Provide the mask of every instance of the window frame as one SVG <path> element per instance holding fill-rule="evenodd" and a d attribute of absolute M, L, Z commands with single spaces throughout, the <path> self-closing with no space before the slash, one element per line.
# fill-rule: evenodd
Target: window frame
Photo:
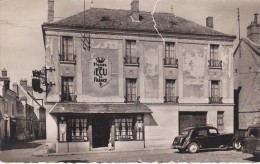
<path fill-rule="evenodd" d="M 224 132 L 224 111 L 218 111 L 217 114 L 217 127 L 218 131 L 222 132 L 223 130 Z"/>
<path fill-rule="evenodd" d="M 76 100 L 74 100 L 75 98 L 75 90 L 74 77 L 72 76 L 62 76 L 61 79 L 61 101 L 67 101 L 71 102 Z M 66 90 L 70 91 L 66 95 L 64 87 L 66 87 Z M 69 90 L 72 88 L 72 91 Z M 72 81 L 69 81 L 70 80 Z"/>
<path fill-rule="evenodd" d="M 165 42 L 165 58 L 172 58 L 176 59 L 175 48 L 175 42 Z"/>
<path fill-rule="evenodd" d="M 137 102 L 138 100 L 138 92 L 137 79 L 135 78 L 126 78 L 125 88 L 126 102 L 131 102 L 129 103 L 133 102 Z M 129 95 L 132 95 L 130 96 L 131 98 L 131 100 L 129 101 Z M 129 89 L 129 85 L 130 83 L 130 87 Z M 135 96 L 133 99 L 133 95 Z"/>
<path fill-rule="evenodd" d="M 174 79 L 165 79 L 165 89 L 164 87 L 165 91 L 165 95 L 164 93 L 165 98 L 165 102 L 174 102 L 176 101 L 177 103 L 178 96 L 176 94 L 177 91 L 175 90 L 177 90 L 176 85 L 176 81 L 178 80 Z M 174 97 L 171 99 L 173 101 L 168 101 L 169 96 L 170 97 Z"/>
<path fill-rule="evenodd" d="M 60 57 L 60 62 L 70 62 L 75 63 L 76 61 L 76 57 L 74 53 L 74 40 L 73 36 L 61 36 L 61 48 L 60 52 L 61 50 Z"/>

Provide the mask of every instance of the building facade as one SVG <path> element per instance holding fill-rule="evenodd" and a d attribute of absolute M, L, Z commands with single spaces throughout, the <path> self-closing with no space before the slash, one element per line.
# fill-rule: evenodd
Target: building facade
<path fill-rule="evenodd" d="M 18 99 L 15 92 L 10 89 L 9 86 L 10 80 L 8 76 L 7 78 L 7 72 L 6 70 L 2 70 L 2 76 L 0 77 L 0 81 L 3 85 L 2 90 L 2 92 L 0 96 L 0 137 L 1 145 L 9 143 L 11 141 L 17 140 L 16 139 L 16 132 L 17 118 L 16 120 L 17 114 L 17 103 Z"/>
<path fill-rule="evenodd" d="M 251 23 L 247 28 L 247 38 L 242 38 L 240 42 L 235 50 L 234 55 L 234 69 L 235 91 L 235 100 L 236 104 L 235 109 L 235 115 L 237 119 L 236 125 L 236 129 L 246 129 L 258 120 L 260 116 L 260 60 L 260 25 L 257 19 L 258 14 L 255 14 L 254 20 Z"/>
<path fill-rule="evenodd" d="M 92 8 L 86 11 L 59 21 L 46 23 L 42 26 L 46 52 L 46 68 L 52 68 L 56 70 L 47 72 L 48 83 L 56 84 L 51 86 L 47 94 L 45 106 L 46 110 L 47 134 L 47 142 L 48 152 L 60 152 L 89 151 L 101 147 L 108 147 L 109 142 L 117 150 L 157 147 L 169 147 L 174 137 L 180 133 L 183 128 L 200 124 L 211 124 L 219 128 L 220 132 L 233 132 L 233 108 L 234 104 L 233 91 L 233 42 L 235 36 L 227 35 L 213 30 L 213 17 L 208 17 L 207 22 L 208 28 L 168 13 L 156 13 L 152 16 L 149 12 L 139 11 L 139 0 L 134 0 L 131 4 L 131 10 L 117 10 Z M 53 1 L 49 0 L 49 12 L 53 15 Z M 153 17 L 157 24 L 157 29 L 164 38 L 160 37 L 154 27 Z"/>

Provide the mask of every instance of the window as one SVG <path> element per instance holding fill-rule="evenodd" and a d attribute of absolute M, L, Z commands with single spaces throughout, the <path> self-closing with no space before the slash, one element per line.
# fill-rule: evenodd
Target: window
<path fill-rule="evenodd" d="M 175 96 L 175 80 L 166 80 L 165 89 L 165 93 L 164 102 L 175 102 L 177 103 L 178 102 L 178 98 L 179 97 Z"/>
<path fill-rule="evenodd" d="M 201 130 L 199 130 L 198 133 L 199 136 L 207 136 L 207 130 L 205 129 Z"/>
<path fill-rule="evenodd" d="M 138 98 L 137 94 L 136 79 L 126 79 L 126 93 L 125 100 L 126 98 L 125 102 L 137 102 L 139 100 L 139 96 Z"/>
<path fill-rule="evenodd" d="M 211 93 L 210 95 L 211 97 L 209 98 L 210 102 L 211 103 L 222 103 L 222 97 L 220 97 L 220 81 L 216 80 L 212 81 L 211 82 L 211 91 L 210 89 Z"/>
<path fill-rule="evenodd" d="M 6 99 L 4 102 L 4 113 L 6 113 L 7 115 L 8 111 L 8 101 Z"/>
<path fill-rule="evenodd" d="M 212 68 L 216 67 L 214 68 L 222 67 L 222 62 L 223 61 L 219 60 L 219 56 L 217 55 L 219 55 L 218 51 L 219 47 L 219 45 L 210 45 L 210 54 L 209 67 L 214 67 Z"/>
<path fill-rule="evenodd" d="M 137 118 L 136 119 L 132 118 L 119 118 L 115 119 L 115 140 L 118 141 L 122 141 L 139 140 L 143 140 L 143 119 L 141 116 L 137 116 Z"/>
<path fill-rule="evenodd" d="M 62 77 L 62 90 L 61 101 L 76 101 L 76 96 L 75 98 L 74 92 L 73 77 Z"/>
<path fill-rule="evenodd" d="M 209 134 L 210 136 L 214 136 L 218 134 L 217 130 L 215 129 L 207 129 L 209 130 Z"/>
<path fill-rule="evenodd" d="M 15 111 L 14 107 L 14 104 L 12 104 L 12 115 L 14 115 L 14 109 Z"/>
<path fill-rule="evenodd" d="M 62 41 L 61 45 L 62 44 L 60 57 L 60 61 L 62 61 L 75 62 L 76 60 L 76 56 L 74 55 L 73 48 L 73 37 L 62 36 L 64 37 L 62 37 Z"/>
<path fill-rule="evenodd" d="M 224 112 L 220 111 L 221 112 L 217 112 L 217 127 L 219 131 L 223 131 L 224 129 Z"/>
<path fill-rule="evenodd" d="M 87 119 L 79 118 L 76 119 L 70 118 L 66 120 L 62 117 L 63 118 L 59 119 L 59 142 L 83 142 L 88 141 L 88 135 L 87 130 L 88 132 L 88 126 Z"/>
<path fill-rule="evenodd" d="M 137 57 L 136 50 L 136 41 L 127 40 L 126 43 L 126 52 L 124 60 L 124 64 L 127 65 L 139 65 L 139 57 Z"/>
<path fill-rule="evenodd" d="M 178 60 L 175 55 L 174 47 L 174 43 L 165 43 L 165 52 L 164 65 L 174 66 L 177 67 L 178 65 Z"/>
<path fill-rule="evenodd" d="M 253 129 L 250 129 L 249 132 L 249 137 L 259 137 L 260 136 L 259 133 L 259 129 L 255 129 L 257 128 Z"/>

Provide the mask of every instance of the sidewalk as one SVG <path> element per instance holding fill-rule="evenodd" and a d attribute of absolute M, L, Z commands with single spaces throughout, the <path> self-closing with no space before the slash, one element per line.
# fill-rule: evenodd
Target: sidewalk
<path fill-rule="evenodd" d="M 48 156 L 61 156 L 74 155 L 89 154 L 106 153 L 112 153 L 125 152 L 142 151 L 150 151 L 157 150 L 168 149 L 172 149 L 169 147 L 162 147 L 150 148 L 136 149 L 120 150 L 115 150 L 111 151 L 107 150 L 94 150 L 86 152 L 76 152 L 60 153 L 47 153 L 47 152 L 45 144 L 41 145 L 40 147 L 36 148 L 35 154 L 34 152 L 32 155 L 37 157 Z"/>
<path fill-rule="evenodd" d="M 18 141 L 16 141 L 4 143 L 1 144 L 1 151 L 11 150 L 16 149 L 26 149 L 37 148 L 42 145 L 45 144 L 45 139 L 41 140 L 36 140 L 28 142 Z"/>

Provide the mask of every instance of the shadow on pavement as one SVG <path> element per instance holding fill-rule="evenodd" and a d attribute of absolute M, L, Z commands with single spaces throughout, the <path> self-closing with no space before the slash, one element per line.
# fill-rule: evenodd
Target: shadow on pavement
<path fill-rule="evenodd" d="M 0 150 L 2 151 L 16 149 L 26 149 L 39 147 L 41 144 L 37 143 L 32 143 L 18 142 L 14 142 L 12 143 L 7 143 L 3 145 L 1 145 Z"/>
<path fill-rule="evenodd" d="M 89 161 L 87 160 L 63 160 L 61 161 L 56 161 L 58 162 L 71 163 L 89 163 Z"/>
<path fill-rule="evenodd" d="M 259 162 L 260 160 L 260 159 L 254 158 L 255 157 L 251 157 L 243 159 L 244 160 L 246 160 L 252 162 Z"/>

